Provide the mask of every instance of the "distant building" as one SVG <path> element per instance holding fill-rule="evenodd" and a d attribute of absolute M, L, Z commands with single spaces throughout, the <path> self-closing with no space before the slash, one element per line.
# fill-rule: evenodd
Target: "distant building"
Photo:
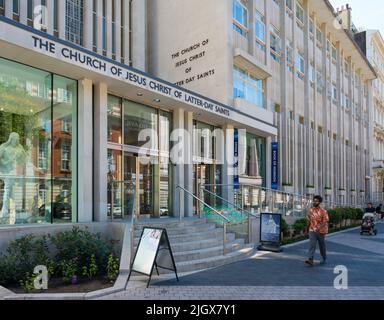
<path fill-rule="evenodd" d="M 364 203 L 371 191 L 371 162 L 373 150 L 370 143 L 370 120 L 372 116 L 372 80 L 376 78 L 374 70 L 354 40 L 353 34 L 346 25 L 351 23 L 351 10 L 349 6 L 336 12 L 328 0 L 182 0 L 148 1 L 149 45 L 149 71 L 155 75 L 233 106 L 239 111 L 264 119 L 267 123 L 271 118 L 279 130 L 278 137 L 280 152 L 280 188 L 288 192 L 311 195 L 322 194 L 326 200 L 352 205 Z"/>
<path fill-rule="evenodd" d="M 373 81 L 373 124 L 372 143 L 374 152 L 371 165 L 373 170 L 372 185 L 372 200 L 376 203 L 384 203 L 384 41 L 382 36 L 378 30 L 367 30 L 355 33 L 355 38 L 368 58 L 373 67 L 378 75 L 377 79 Z"/>

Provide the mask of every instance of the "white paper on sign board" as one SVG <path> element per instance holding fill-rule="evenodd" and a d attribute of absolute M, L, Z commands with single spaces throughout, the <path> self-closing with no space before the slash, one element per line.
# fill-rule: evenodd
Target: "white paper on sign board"
<path fill-rule="evenodd" d="M 264 213 L 262 214 L 261 215 L 261 241 L 264 242 L 273 242 L 278 243 L 280 240 L 280 227 L 281 229 L 280 222 L 281 216 L 276 214 L 272 214 Z"/>
<path fill-rule="evenodd" d="M 151 275 L 152 267 L 156 258 L 157 248 L 158 248 L 162 233 L 162 230 L 156 229 L 145 228 L 142 235 L 141 239 L 135 258 L 132 268 L 133 271 L 139 272 L 147 275 Z"/>

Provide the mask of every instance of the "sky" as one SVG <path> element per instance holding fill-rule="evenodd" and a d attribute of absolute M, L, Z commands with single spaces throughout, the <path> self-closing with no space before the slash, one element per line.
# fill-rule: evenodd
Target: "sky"
<path fill-rule="evenodd" d="M 352 9 L 352 18 L 353 22 L 358 29 L 362 27 L 366 29 L 379 29 L 384 38 L 384 0 L 330 0 L 330 1 L 335 9 L 343 5 L 345 6 L 348 2 Z"/>

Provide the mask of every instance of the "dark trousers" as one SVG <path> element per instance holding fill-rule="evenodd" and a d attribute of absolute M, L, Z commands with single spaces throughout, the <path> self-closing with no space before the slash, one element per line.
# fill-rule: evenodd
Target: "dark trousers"
<path fill-rule="evenodd" d="M 327 256 L 326 251 L 325 239 L 325 235 L 323 234 L 312 232 L 310 232 L 309 235 L 309 240 L 310 242 L 308 254 L 308 258 L 313 260 L 317 245 L 317 241 L 319 243 L 320 253 L 324 260 L 326 260 Z"/>

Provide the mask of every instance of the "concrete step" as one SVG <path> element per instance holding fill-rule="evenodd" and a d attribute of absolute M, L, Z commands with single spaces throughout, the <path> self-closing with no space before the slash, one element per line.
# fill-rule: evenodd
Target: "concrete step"
<path fill-rule="evenodd" d="M 217 256 L 201 259 L 188 261 L 176 262 L 177 272 L 179 273 L 196 271 L 210 268 L 217 267 L 240 261 L 250 256 L 254 251 L 254 245 L 248 245 L 243 248 L 226 254 L 226 255 Z M 160 274 L 167 274 L 172 273 L 172 271 L 161 269 L 159 269 Z"/>
<path fill-rule="evenodd" d="M 223 229 L 210 222 L 205 219 L 188 219 L 180 221 L 175 219 L 167 218 L 165 220 L 161 219 L 155 220 L 141 221 L 135 225 L 134 238 L 135 252 L 144 226 L 162 228 L 166 228 L 177 267 L 179 273 L 203 270 L 209 268 L 216 267 L 235 262 L 244 259 L 250 254 L 254 252 L 254 245 L 245 245 L 244 239 L 240 238 L 236 239 L 235 233 L 231 232 L 227 233 L 226 252 L 223 256 Z M 170 273 L 171 271 L 159 269 L 160 273 Z"/>
<path fill-rule="evenodd" d="M 172 229 L 193 226 L 204 225 L 207 223 L 207 219 L 191 218 L 187 218 L 180 221 L 180 220 L 173 218 L 167 218 L 163 219 L 162 218 L 158 219 L 152 219 L 136 220 L 135 223 L 135 229 L 138 228 L 142 229 L 143 226 L 155 227 L 160 228 Z"/>
<path fill-rule="evenodd" d="M 174 253 L 174 258 L 176 262 L 180 262 L 194 260 L 198 260 L 211 257 L 221 256 L 223 253 L 223 245 L 202 249 L 189 251 L 177 252 Z M 230 253 L 234 251 L 239 250 L 244 247 L 244 239 L 236 239 L 226 245 L 226 252 Z"/>
<path fill-rule="evenodd" d="M 193 225 L 189 226 L 168 228 L 169 227 L 164 227 L 165 230 L 166 228 L 167 233 L 169 236 L 176 235 L 182 235 L 186 234 L 195 233 L 212 230 L 216 228 L 215 224 L 211 223 L 205 223 L 207 224 L 197 225 Z M 135 227 L 135 234 L 134 232 L 135 237 L 139 237 L 141 235 L 143 227 L 141 226 L 139 227 Z M 152 227 L 154 226 L 149 226 Z"/>
<path fill-rule="evenodd" d="M 212 247 L 222 246 L 223 242 L 223 240 L 221 236 L 220 238 L 216 238 L 201 240 L 193 240 L 189 242 L 176 242 L 171 239 L 170 240 L 171 247 L 173 252 L 177 252 L 190 251 L 204 249 Z M 235 240 L 235 234 L 229 233 L 227 235 L 227 242 L 229 243 L 234 240 Z M 136 243 L 136 240 L 134 244 L 135 248 L 135 253 L 138 244 L 138 240 Z"/>
<path fill-rule="evenodd" d="M 219 228 L 213 228 L 208 230 L 199 232 L 174 234 L 168 234 L 171 244 L 173 243 L 184 242 L 193 241 L 204 240 L 214 238 L 220 239 L 218 238 L 223 237 L 223 230 Z M 140 238 L 139 236 L 135 236 L 134 241 L 135 239 L 135 244 L 137 244 Z"/>

